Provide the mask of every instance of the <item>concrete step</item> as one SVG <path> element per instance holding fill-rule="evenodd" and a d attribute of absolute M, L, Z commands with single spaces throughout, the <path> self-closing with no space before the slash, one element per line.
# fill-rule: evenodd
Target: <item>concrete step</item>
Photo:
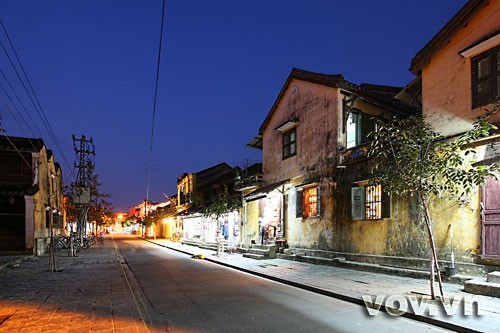
<path fill-rule="evenodd" d="M 257 254 L 265 256 L 269 256 L 269 249 L 261 249 L 255 248 L 252 248 L 248 249 L 247 253 L 253 254 Z"/>
<path fill-rule="evenodd" d="M 489 282 L 482 278 L 477 278 L 475 279 L 469 280 L 464 283 L 464 291 L 475 294 L 488 296 L 493 297 L 500 297 L 500 283 Z"/>
<path fill-rule="evenodd" d="M 252 244 L 251 248 L 253 249 L 268 250 L 269 252 L 269 249 L 274 248 L 276 247 L 273 245 L 264 245 L 256 244 Z"/>
<path fill-rule="evenodd" d="M 321 258 L 334 258 L 336 257 L 336 253 L 332 251 L 321 250 L 313 249 L 302 249 L 292 248 L 288 248 L 283 250 L 284 254 L 291 255 L 296 255 L 312 257 Z"/>
<path fill-rule="evenodd" d="M 413 278 L 422 279 L 426 279 L 430 277 L 430 272 L 426 270 L 404 268 L 398 267 L 387 266 L 375 264 L 368 263 L 356 262 L 345 260 L 339 260 L 337 266 L 347 268 L 378 273 L 390 275 L 409 277 Z"/>
<path fill-rule="evenodd" d="M 257 260 L 260 260 L 269 259 L 263 255 L 259 254 L 251 253 L 244 253 L 242 257 L 249 258 Z"/>
<path fill-rule="evenodd" d="M 280 254 L 276 254 L 277 258 L 281 259 L 285 259 L 295 261 L 303 262 L 313 264 L 326 265 L 333 266 L 335 265 L 335 261 L 339 261 L 338 260 L 334 258 L 314 257 L 316 256 L 300 255 L 298 254 L 294 255 Z"/>
<path fill-rule="evenodd" d="M 496 283 L 500 283 L 500 271 L 494 271 L 496 272 L 491 272 L 487 274 L 487 282 Z"/>
<path fill-rule="evenodd" d="M 317 257 L 331 258 L 344 257 L 346 261 L 370 264 L 376 264 L 381 266 L 394 267 L 402 269 L 417 270 L 428 271 L 430 263 L 428 259 L 408 257 L 404 257 L 377 255 L 352 253 L 313 249 L 297 248 L 290 247 L 284 250 L 285 255 L 298 255 Z M 487 264 L 463 262 L 454 262 L 457 274 L 467 277 L 485 277 L 487 273 L 496 270 L 500 271 L 500 266 Z M 439 260 L 440 266 L 444 276 L 446 273 L 446 267 L 451 266 L 452 262 L 444 260 Z"/>

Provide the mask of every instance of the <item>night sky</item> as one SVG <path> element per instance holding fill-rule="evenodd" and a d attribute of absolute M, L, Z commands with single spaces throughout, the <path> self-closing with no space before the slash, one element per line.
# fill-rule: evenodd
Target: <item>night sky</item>
<path fill-rule="evenodd" d="M 22 86 L 5 52 L 5 48 L 22 76 L 6 35 L 0 26 L 0 40 L 3 46 L 0 50 L 0 125 L 6 135 L 41 137 L 63 168 L 65 184 L 75 181 L 76 173 L 72 170 L 75 159 L 72 136 L 92 138 L 96 149 L 95 162 L 103 192 L 110 194 L 115 211 L 123 211 L 143 201 L 147 196 L 148 169 L 150 173 L 149 199 L 156 202 L 176 192 L 176 179 L 183 173 L 197 172 L 221 162 L 242 166 L 261 159 L 261 152 L 244 146 L 254 137 L 292 69 L 296 68 L 328 74 L 342 74 L 350 82 L 403 86 L 415 78 L 408 70 L 412 58 L 467 1 L 450 0 L 388 1 L 358 0 L 347 1 L 325 0 L 166 0 L 162 51 L 152 152 L 150 156 L 153 109 L 162 7 L 162 0 L 0 0 L 0 17 L 42 107 L 35 107 Z M 40 116 L 41 109 L 57 141 L 52 139 Z"/>

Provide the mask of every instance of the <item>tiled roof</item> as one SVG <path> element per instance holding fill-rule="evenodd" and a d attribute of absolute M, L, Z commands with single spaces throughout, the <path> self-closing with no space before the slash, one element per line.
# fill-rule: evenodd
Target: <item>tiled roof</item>
<path fill-rule="evenodd" d="M 410 71 L 416 75 L 418 75 L 422 69 L 440 49 L 448 43 L 450 38 L 452 38 L 458 31 L 460 29 L 467 24 L 467 23 L 480 9 L 488 4 L 489 0 L 471 0 L 466 3 L 452 19 L 446 23 L 446 24 L 414 57 L 411 62 Z"/>
<path fill-rule="evenodd" d="M 264 130 L 269 122 L 290 82 L 294 79 L 315 83 L 343 90 L 343 92 L 359 97 L 369 103 L 380 107 L 397 114 L 403 115 L 418 114 L 420 110 L 405 103 L 393 97 L 404 88 L 378 85 L 364 83 L 360 85 L 357 85 L 344 79 L 343 75 L 337 74 L 324 74 L 307 71 L 301 69 L 293 68 L 268 114 L 259 129 L 259 134 L 263 134 Z"/>
<path fill-rule="evenodd" d="M 39 152 L 43 147 L 45 145 L 42 139 L 36 138 L 29 138 L 0 135 L 0 151 L 9 151 L 32 152 Z"/>

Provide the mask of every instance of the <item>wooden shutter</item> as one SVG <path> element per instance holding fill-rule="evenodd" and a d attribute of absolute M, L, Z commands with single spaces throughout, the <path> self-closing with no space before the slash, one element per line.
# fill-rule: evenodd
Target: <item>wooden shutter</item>
<path fill-rule="evenodd" d="M 296 188 L 296 217 L 298 218 L 302 218 L 303 216 L 303 189 L 301 188 Z"/>
<path fill-rule="evenodd" d="M 386 192 L 385 192 L 383 186 L 382 188 L 382 203 L 381 201 L 382 206 L 381 217 L 384 218 L 390 218 L 391 214 L 391 196 Z"/>
<path fill-rule="evenodd" d="M 360 220 L 365 218 L 365 188 L 363 187 L 352 187 L 351 190 L 351 215 L 353 220 Z"/>

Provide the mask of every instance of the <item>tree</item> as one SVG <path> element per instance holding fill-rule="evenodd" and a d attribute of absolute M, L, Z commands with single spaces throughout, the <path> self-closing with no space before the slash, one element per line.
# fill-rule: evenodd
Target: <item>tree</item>
<path fill-rule="evenodd" d="M 99 180 L 99 176 L 96 174 L 92 174 L 88 180 L 91 198 L 90 203 L 88 214 L 88 220 L 92 221 L 96 221 L 97 225 L 102 225 L 109 221 L 113 219 L 113 213 L 112 204 L 107 200 L 112 196 L 108 194 L 101 192 L 101 188 L 102 184 Z"/>
<path fill-rule="evenodd" d="M 431 195 L 439 195 L 448 194 L 450 198 L 460 204 L 467 202 L 473 193 L 491 177 L 498 179 L 500 172 L 500 164 L 496 163 L 487 166 L 481 165 L 475 166 L 472 160 L 474 149 L 471 144 L 480 138 L 489 136 L 491 131 L 498 129 L 487 121 L 500 110 L 497 103 L 493 108 L 475 121 L 471 130 L 456 138 L 444 138 L 427 123 L 424 117 L 413 116 L 406 118 L 394 118 L 388 121 L 383 119 L 375 118 L 376 129 L 371 135 L 373 139 L 371 143 L 368 155 L 371 159 L 373 179 L 376 184 L 381 184 L 388 193 L 404 196 L 416 196 L 419 200 L 428 234 L 431 253 L 430 278 L 431 297 L 435 300 L 434 282 L 435 270 L 437 274 L 441 296 L 444 300 L 441 277 L 429 208 L 429 200 Z"/>
<path fill-rule="evenodd" d="M 229 192 L 226 186 L 220 186 L 219 187 L 217 183 L 214 187 L 214 191 L 210 191 L 210 193 L 205 193 L 205 195 L 210 194 L 206 199 L 198 195 L 193 198 L 193 203 L 194 209 L 199 211 L 203 216 L 214 219 L 219 224 L 219 219 L 226 214 L 240 207 L 241 203 L 240 197 L 236 195 Z M 219 232 L 222 226 L 218 224 Z"/>
<path fill-rule="evenodd" d="M 87 180 L 87 186 L 90 192 L 90 201 L 88 205 L 87 219 L 91 221 L 96 221 L 97 225 L 105 224 L 108 221 L 112 220 L 113 216 L 112 205 L 108 200 L 111 196 L 101 191 L 102 184 L 99 180 L 99 176 L 97 174 L 89 173 Z M 71 185 L 65 187 L 65 197 L 66 195 L 65 206 L 68 220 L 77 221 L 79 212 L 77 205 L 74 201 L 74 194 L 77 188 L 82 187 L 72 182 Z"/>

